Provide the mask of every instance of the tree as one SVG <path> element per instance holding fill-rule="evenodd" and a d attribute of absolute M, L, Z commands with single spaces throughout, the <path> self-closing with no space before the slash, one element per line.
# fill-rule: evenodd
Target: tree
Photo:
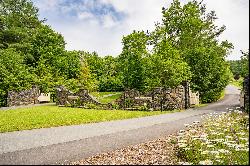
<path fill-rule="evenodd" d="M 83 88 L 87 89 L 91 91 L 97 90 L 97 87 L 98 83 L 96 79 L 91 73 L 91 71 L 86 60 L 87 59 L 81 59 L 81 63 L 80 72 L 78 77 L 79 85 L 82 89 Z"/>
<path fill-rule="evenodd" d="M 31 47 L 26 51 L 29 56 L 25 55 L 26 64 L 30 66 L 36 67 L 40 60 L 43 61 L 54 68 L 58 68 L 57 62 L 62 60 L 60 59 L 63 55 L 66 56 L 68 55 L 65 55 L 65 43 L 64 39 L 62 35 L 57 33 L 53 30 L 47 25 L 40 25 L 37 29 L 33 37 L 30 42 L 31 43 Z"/>
<path fill-rule="evenodd" d="M 28 89 L 36 82 L 36 78 L 35 75 L 30 68 L 25 65 L 23 57 L 19 54 L 13 49 L 6 49 L 4 50 L 0 50 L 0 106 L 6 106 L 6 101 L 8 93 L 8 91 L 18 91 Z"/>
<path fill-rule="evenodd" d="M 249 51 L 245 51 L 245 52 L 241 50 L 242 55 L 240 60 L 229 60 L 228 62 L 230 66 L 230 70 L 231 70 L 233 74 L 235 79 L 237 80 L 241 77 L 246 77 L 244 76 L 248 75 L 249 71 Z"/>
<path fill-rule="evenodd" d="M 143 32 L 138 32 L 134 31 L 134 32 L 127 36 L 123 37 L 122 41 L 123 45 L 123 49 L 121 54 L 120 54 L 118 58 L 119 64 L 119 69 L 122 74 L 123 84 L 125 88 L 129 88 L 132 89 L 134 88 L 141 91 L 144 89 L 144 83 L 145 67 L 143 64 L 143 59 L 147 54 L 146 45 L 147 41 L 147 37 L 145 33 L 142 31 Z"/>
<path fill-rule="evenodd" d="M 37 8 L 33 6 L 32 2 L 27 0 L 1 0 L 0 3 L 0 48 L 4 49 L 9 48 L 14 48 L 19 51 L 26 53 L 29 48 L 31 46 L 30 42 L 33 37 L 38 26 L 40 26 L 42 21 L 41 22 L 38 18 L 38 10 Z M 22 54 L 25 55 L 27 54 Z"/>
<path fill-rule="evenodd" d="M 242 67 L 240 73 L 242 77 L 244 77 L 248 75 L 249 73 L 249 50 L 245 52 L 243 51 L 241 51 L 242 54 L 240 62 Z"/>
<path fill-rule="evenodd" d="M 101 76 L 98 78 L 99 82 L 99 91 L 122 91 L 124 87 L 123 86 L 122 79 L 121 81 L 121 76 L 118 71 L 118 63 L 117 58 L 115 58 L 111 56 L 105 56 L 105 57 L 101 59 L 103 60 L 102 67 L 103 71 Z"/>
<path fill-rule="evenodd" d="M 228 61 L 228 62 L 230 66 L 230 69 L 232 72 L 234 76 L 234 79 L 237 80 L 239 79 L 241 74 L 241 70 L 242 66 L 241 65 L 240 60 L 232 60 Z"/>
<path fill-rule="evenodd" d="M 97 79 L 102 75 L 103 71 L 103 59 L 101 57 L 100 58 L 96 52 L 91 53 L 82 51 L 79 51 L 79 52 L 86 61 L 87 62 L 90 69 L 92 73 L 93 74 L 95 75 Z"/>
<path fill-rule="evenodd" d="M 156 30 L 152 34 L 152 44 L 155 45 L 164 40 L 168 40 L 172 45 L 172 46 L 178 50 L 185 61 L 190 66 L 192 74 L 191 84 L 191 88 L 200 92 L 201 102 L 209 102 L 216 101 L 223 90 L 228 83 L 229 77 L 227 66 L 225 62 L 225 56 L 229 53 L 231 48 L 233 48 L 232 44 L 227 41 L 219 42 L 217 38 L 219 37 L 221 33 L 225 30 L 225 26 L 220 27 L 218 28 L 214 23 L 217 18 L 214 11 L 206 14 L 206 6 L 196 1 L 192 1 L 182 6 L 178 0 L 174 0 L 170 7 L 162 10 L 163 16 L 162 23 L 156 25 Z"/>

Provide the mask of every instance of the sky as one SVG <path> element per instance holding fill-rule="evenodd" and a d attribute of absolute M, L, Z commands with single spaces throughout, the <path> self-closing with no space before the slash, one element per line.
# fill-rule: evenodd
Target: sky
<path fill-rule="evenodd" d="M 66 42 L 66 50 L 82 50 L 91 52 L 96 51 L 101 56 L 111 55 L 116 56 L 120 54 L 122 50 L 122 37 L 128 35 L 134 30 L 147 30 L 152 31 L 156 22 L 161 22 L 162 16 L 161 11 L 162 7 L 168 8 L 172 1 L 173 0 L 32 0 L 35 6 L 39 8 L 39 19 L 47 18 L 46 24 L 50 25 L 52 29 L 62 34 Z M 220 40 L 227 40 L 234 44 L 234 50 L 228 55 L 227 59 L 230 60 L 240 59 L 241 54 L 239 50 L 247 51 L 249 48 L 249 0 L 203 0 L 203 2 L 207 7 L 207 11 L 214 10 L 218 18 L 216 21 L 216 25 L 220 26 L 225 25 L 226 29 L 220 37 Z M 190 0 L 180 0 L 183 5 Z"/>

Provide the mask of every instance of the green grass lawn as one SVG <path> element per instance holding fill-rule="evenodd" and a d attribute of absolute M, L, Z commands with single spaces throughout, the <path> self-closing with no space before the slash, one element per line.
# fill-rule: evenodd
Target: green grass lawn
<path fill-rule="evenodd" d="M 26 130 L 38 128 L 46 128 L 60 126 L 73 125 L 98 122 L 114 120 L 125 119 L 140 117 L 168 113 L 177 112 L 177 110 L 173 111 L 162 111 L 164 112 L 156 111 L 152 112 L 142 111 L 134 111 L 112 110 L 95 110 L 78 108 L 74 108 L 53 106 L 37 106 L 39 107 L 21 108 L 13 110 L 0 111 L 0 133 L 22 130 Z"/>
<path fill-rule="evenodd" d="M 101 103 L 106 104 L 116 100 L 117 99 L 121 96 L 122 92 L 91 92 L 90 94 L 97 98 Z M 111 96 L 106 96 L 108 95 L 113 95 Z"/>

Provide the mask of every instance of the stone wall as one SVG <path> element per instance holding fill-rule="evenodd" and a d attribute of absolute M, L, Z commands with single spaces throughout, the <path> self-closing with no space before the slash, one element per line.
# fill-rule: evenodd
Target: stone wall
<path fill-rule="evenodd" d="M 60 86 L 56 88 L 57 92 L 56 94 L 57 98 L 56 104 L 59 105 L 64 105 L 62 106 L 68 105 L 75 106 L 73 105 L 82 106 L 86 104 L 86 103 L 101 104 L 101 103 L 94 98 L 94 97 L 89 94 L 87 90 L 83 89 L 81 89 L 76 93 L 74 93 L 68 90 L 64 87 L 62 86 Z"/>
<path fill-rule="evenodd" d="M 173 89 L 169 88 L 165 88 L 159 87 L 145 94 L 140 94 L 140 92 L 135 90 L 125 90 L 123 94 L 120 99 L 117 100 L 117 104 L 119 104 L 121 108 L 126 109 L 136 109 L 142 107 L 146 107 L 150 110 L 167 110 L 180 109 L 184 109 L 185 107 L 185 87 L 181 85 Z"/>
<path fill-rule="evenodd" d="M 132 90 L 126 89 L 119 99 L 115 102 L 123 109 L 138 109 L 145 108 L 149 110 L 166 110 L 181 109 L 185 109 L 189 108 L 194 105 L 199 104 L 199 93 L 197 92 L 193 93 L 191 90 L 188 82 L 183 82 L 183 84 L 175 88 L 168 88 L 158 87 L 147 93 L 143 94 L 140 93 L 140 92 L 133 89 Z"/>
<path fill-rule="evenodd" d="M 38 98 L 40 94 L 39 92 L 39 88 L 37 86 L 33 86 L 32 89 L 21 91 L 20 92 L 10 91 L 8 92 L 7 105 L 7 106 L 11 107 L 9 106 L 17 106 L 22 105 L 35 104 L 39 103 Z"/>

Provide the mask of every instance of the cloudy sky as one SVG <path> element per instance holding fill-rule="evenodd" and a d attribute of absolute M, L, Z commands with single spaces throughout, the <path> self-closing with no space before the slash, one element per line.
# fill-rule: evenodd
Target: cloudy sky
<path fill-rule="evenodd" d="M 46 24 L 50 25 L 55 30 L 63 35 L 67 44 L 66 47 L 67 50 L 75 50 L 96 51 L 100 56 L 111 55 L 115 56 L 121 53 L 122 46 L 121 42 L 122 36 L 130 33 L 134 30 L 153 30 L 155 22 L 161 21 L 161 9 L 163 6 L 167 8 L 173 0 L 32 0 L 39 9 L 40 19 L 46 18 L 47 20 Z M 227 29 L 221 36 L 221 40 L 227 40 L 233 43 L 234 49 L 227 59 L 239 59 L 241 55 L 239 50 L 248 50 L 249 46 L 249 0 L 204 0 L 203 3 L 205 3 L 209 11 L 213 10 L 216 12 L 218 19 L 216 23 L 219 26 L 226 25 Z M 188 0 L 181 0 L 182 4 L 188 2 Z"/>

